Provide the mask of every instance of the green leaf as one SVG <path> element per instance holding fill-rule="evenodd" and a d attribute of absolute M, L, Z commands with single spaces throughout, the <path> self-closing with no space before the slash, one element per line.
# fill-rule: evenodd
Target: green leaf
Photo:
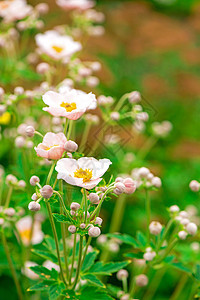
<path fill-rule="evenodd" d="M 171 266 L 175 267 L 175 268 L 185 272 L 191 274 L 191 270 L 183 265 L 181 262 L 177 262 L 173 263 L 170 263 Z"/>
<path fill-rule="evenodd" d="M 34 266 L 29 268 L 35 273 L 38 274 L 40 278 L 50 280 L 57 280 L 58 278 L 58 272 L 54 269 L 50 270 L 46 268 L 43 266 Z"/>
<path fill-rule="evenodd" d="M 99 252 L 100 251 L 93 251 L 95 252 L 91 252 L 86 255 L 84 262 L 82 266 L 81 271 L 82 272 L 84 273 L 86 271 L 93 265 L 96 258 Z"/>
<path fill-rule="evenodd" d="M 98 262 L 91 267 L 89 271 L 91 273 L 97 274 L 100 275 L 110 275 L 115 272 L 116 272 L 121 269 L 128 265 L 131 262 L 127 261 L 123 261 L 125 262 L 112 262 L 103 264 L 102 262 Z"/>
<path fill-rule="evenodd" d="M 89 287 L 87 286 L 81 291 L 81 295 L 77 298 L 80 300 L 92 299 L 97 300 L 112 300 L 113 298 L 107 294 L 107 292 L 103 289 L 98 288 L 94 287 L 87 288 Z"/>
<path fill-rule="evenodd" d="M 142 232 L 138 231 L 137 234 L 137 239 L 142 246 L 145 247 L 146 245 L 146 238 Z"/>
<path fill-rule="evenodd" d="M 200 281 L 200 265 L 196 265 L 196 272 L 192 274 L 195 279 L 199 281 Z"/>
<path fill-rule="evenodd" d="M 51 286 L 49 290 L 49 299 L 52 300 L 56 300 L 61 295 L 63 290 L 65 289 L 65 285 L 62 283 L 58 284 L 57 282 L 56 284 Z"/>
<path fill-rule="evenodd" d="M 135 239 L 131 236 L 126 234 L 107 234 L 108 237 L 112 238 L 116 238 L 123 242 L 123 243 L 128 244 L 135 247 L 139 247 L 139 245 Z"/>
<path fill-rule="evenodd" d="M 143 257 L 143 253 L 141 252 L 137 253 L 125 253 L 124 256 L 129 258 L 133 258 L 142 259 Z"/>
<path fill-rule="evenodd" d="M 57 222 L 66 223 L 72 224 L 71 223 L 71 222 L 70 218 L 62 214 L 53 213 L 53 215 Z"/>
<path fill-rule="evenodd" d="M 54 282 L 52 281 L 44 281 L 39 283 L 38 283 L 34 285 L 27 289 L 27 291 L 45 291 L 49 289 L 52 284 L 54 284 Z"/>
<path fill-rule="evenodd" d="M 105 288 L 105 286 L 95 275 L 91 274 L 85 274 L 81 277 L 84 281 L 86 279 L 90 284 L 101 287 Z"/>
<path fill-rule="evenodd" d="M 58 263 L 57 257 L 53 254 L 47 251 L 41 250 L 39 250 L 33 249 L 32 252 L 37 255 L 45 259 L 50 260 L 55 263 Z"/>
<path fill-rule="evenodd" d="M 52 250 L 52 251 L 56 250 L 56 247 L 54 238 L 53 238 L 50 236 L 46 235 L 44 241 L 45 239 L 45 245 L 44 243 L 45 247 L 47 247 L 48 250 Z"/>

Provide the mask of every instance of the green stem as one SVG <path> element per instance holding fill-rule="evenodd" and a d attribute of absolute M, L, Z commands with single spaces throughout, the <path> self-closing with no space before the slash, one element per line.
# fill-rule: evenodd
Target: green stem
<path fill-rule="evenodd" d="M 170 300 L 178 300 L 182 298 L 181 295 L 181 291 L 182 293 L 184 288 L 185 288 L 187 280 L 188 280 L 188 276 L 185 272 L 180 279 L 171 297 L 170 296 Z"/>
<path fill-rule="evenodd" d="M 34 131 L 34 135 L 35 134 L 43 138 L 43 136 L 40 132 L 36 131 Z"/>
<path fill-rule="evenodd" d="M 72 258 L 71 267 L 69 279 L 69 283 L 71 286 L 71 281 L 73 273 L 74 263 L 76 251 L 76 234 L 75 232 L 74 237 L 73 249 Z"/>
<path fill-rule="evenodd" d="M 161 282 L 166 271 L 166 270 L 167 269 L 163 268 L 159 270 L 157 270 L 156 269 L 155 274 L 146 292 L 143 297 L 145 300 L 149 300 L 154 299 L 154 296 Z"/>
<path fill-rule="evenodd" d="M 157 246 L 157 250 L 158 252 L 161 247 L 170 229 L 174 221 L 174 219 L 170 219 L 166 227 L 162 237 L 159 242 Z"/>
<path fill-rule="evenodd" d="M 13 190 L 13 187 L 11 186 L 9 186 L 9 188 L 7 196 L 4 207 L 5 209 L 9 207 L 10 202 Z"/>
<path fill-rule="evenodd" d="M 170 252 L 175 246 L 177 244 L 178 240 L 176 237 L 169 245 L 166 250 L 164 254 L 163 253 L 163 257 L 162 255 L 161 258 L 156 261 L 155 261 L 154 265 L 157 264 L 161 263 L 167 256 Z"/>
<path fill-rule="evenodd" d="M 75 278 L 74 283 L 72 288 L 75 289 L 77 282 L 79 278 L 81 266 L 82 251 L 83 245 L 83 236 L 80 236 L 79 249 L 79 251 L 78 264 Z"/>
<path fill-rule="evenodd" d="M 73 120 L 70 120 L 69 123 L 67 135 L 67 140 L 69 140 L 72 130 L 73 124 Z"/>
<path fill-rule="evenodd" d="M 63 245 L 64 259 L 65 263 L 66 275 L 68 281 L 69 275 L 69 271 L 67 255 L 68 253 L 67 254 L 66 243 L 66 228 L 64 223 L 61 223 L 61 230 Z M 63 192 L 63 183 L 61 179 L 59 182 L 60 187 L 60 191 Z M 62 215 L 64 212 L 64 210 L 60 202 L 60 211 Z"/>
<path fill-rule="evenodd" d="M 69 119 L 66 119 L 64 130 L 64 134 L 67 135 L 67 130 L 69 123 Z"/>
<path fill-rule="evenodd" d="M 146 206 L 147 222 L 147 239 L 149 244 L 150 242 L 150 234 L 149 227 L 151 216 L 151 207 L 149 194 L 147 188 L 146 190 Z"/>
<path fill-rule="evenodd" d="M 117 103 L 116 108 L 115 106 L 114 111 L 119 111 L 122 106 L 123 105 L 125 100 L 129 97 L 129 93 L 124 94 L 122 97 L 121 97 Z"/>
<path fill-rule="evenodd" d="M 91 126 L 91 122 L 87 122 L 85 128 L 85 129 L 82 136 L 81 142 L 79 146 L 79 152 L 82 153 L 84 151 L 85 145 L 86 144 L 89 133 Z"/>
<path fill-rule="evenodd" d="M 53 173 L 56 163 L 56 161 L 54 161 L 51 167 L 47 178 L 46 185 L 48 185 L 50 183 L 51 177 Z"/>
<path fill-rule="evenodd" d="M 123 278 L 122 281 L 123 289 L 126 294 L 127 292 L 127 278 Z"/>
<path fill-rule="evenodd" d="M 51 224 L 53 234 L 56 246 L 57 255 L 60 268 L 61 277 L 66 286 L 67 286 L 66 280 L 65 280 L 63 272 L 62 264 L 60 256 L 59 245 L 58 238 L 55 225 L 52 214 L 51 207 L 47 199 L 46 204 L 47 208 L 50 222 Z"/>
<path fill-rule="evenodd" d="M 13 277 L 13 281 L 14 280 L 18 295 L 19 299 L 22 300 L 24 299 L 20 284 L 18 279 L 17 276 L 16 269 L 15 271 L 14 265 L 12 261 L 11 256 L 7 242 L 4 231 L 3 227 L 2 230 L 2 240 L 4 248 L 8 262 L 11 273 Z"/>
<path fill-rule="evenodd" d="M 60 203 L 62 206 L 64 210 L 64 213 L 69 217 L 72 222 L 73 220 L 68 210 L 66 209 L 64 201 L 62 197 L 59 192 L 55 191 L 53 192 L 59 196 Z"/>
<path fill-rule="evenodd" d="M 86 224 L 87 221 L 87 208 L 88 210 L 87 203 L 87 196 L 86 191 L 84 188 L 83 190 L 84 203 L 85 207 L 85 219 L 84 217 L 85 221 Z"/>
<path fill-rule="evenodd" d="M 98 205 L 93 212 L 90 218 L 90 221 L 97 213 L 97 217 L 98 216 L 101 206 L 107 194 L 115 188 L 112 186 L 111 187 L 107 189 L 100 201 Z"/>
<path fill-rule="evenodd" d="M 125 194 L 121 194 L 123 195 L 119 196 L 117 200 L 115 205 L 113 214 L 112 215 L 111 223 L 109 231 L 110 233 L 117 232 L 118 232 L 121 226 L 122 221 L 125 209 L 126 203 L 126 196 Z"/>

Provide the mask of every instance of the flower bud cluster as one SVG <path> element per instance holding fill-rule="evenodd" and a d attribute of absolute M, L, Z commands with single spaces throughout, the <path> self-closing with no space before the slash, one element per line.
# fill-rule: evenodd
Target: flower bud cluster
<path fill-rule="evenodd" d="M 6 176 L 5 181 L 8 186 L 11 186 L 16 189 L 24 189 L 26 186 L 26 182 L 23 180 L 18 180 L 14 175 L 10 174 Z"/>
<path fill-rule="evenodd" d="M 131 175 L 133 179 L 136 182 L 137 188 L 142 188 L 142 187 L 151 189 L 154 188 L 160 188 L 162 184 L 161 179 L 158 177 L 153 175 L 153 173 L 151 173 L 149 169 L 145 167 L 140 167 L 142 168 L 137 168 L 133 169 Z"/>
<path fill-rule="evenodd" d="M 117 177 L 115 181 L 115 185 L 114 186 L 115 188 L 113 192 L 118 195 L 122 194 L 123 193 L 127 194 L 131 194 L 135 192 L 136 188 L 136 182 L 131 178 L 127 178 L 123 179 L 122 177 Z"/>
<path fill-rule="evenodd" d="M 104 234 L 100 235 L 97 239 L 97 242 L 99 246 L 103 248 L 112 253 L 118 253 L 120 249 L 120 247 L 121 241 L 119 239 L 115 238 L 110 238 L 110 239 L 105 235 Z"/>
<path fill-rule="evenodd" d="M 132 112 L 132 116 L 134 119 L 135 120 L 133 124 L 133 130 L 136 130 L 138 132 L 142 132 L 144 131 L 146 127 L 145 123 L 149 120 L 149 116 L 148 113 L 143 111 L 143 107 L 141 105 L 137 104 L 133 106 Z"/>
<path fill-rule="evenodd" d="M 143 256 L 144 260 L 147 261 L 151 261 L 155 258 L 156 254 L 155 250 L 154 252 L 153 249 L 150 247 L 148 247 L 148 249 L 147 247 Z"/>
<path fill-rule="evenodd" d="M 179 229 L 178 236 L 181 240 L 185 240 L 188 234 L 189 235 L 195 235 L 198 229 L 197 225 L 196 224 L 193 220 L 191 220 L 194 216 L 194 214 L 191 215 L 191 211 L 190 209 L 190 213 L 185 210 L 186 211 L 180 211 L 180 208 L 176 205 L 174 205 L 170 207 L 169 210 L 173 219 L 175 219 L 178 223 L 179 225 Z"/>

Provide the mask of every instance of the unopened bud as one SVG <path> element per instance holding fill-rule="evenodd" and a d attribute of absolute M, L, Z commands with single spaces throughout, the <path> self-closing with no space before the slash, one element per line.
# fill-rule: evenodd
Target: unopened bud
<path fill-rule="evenodd" d="M 15 213 L 15 209 L 10 207 L 10 208 L 5 209 L 4 212 L 7 216 L 12 217 Z"/>
<path fill-rule="evenodd" d="M 151 234 L 156 235 L 160 234 L 161 230 L 162 230 L 162 226 L 159 222 L 155 221 L 154 221 L 150 223 L 149 228 Z"/>
<path fill-rule="evenodd" d="M 161 179 L 158 177 L 153 177 L 152 182 L 151 180 L 152 185 L 158 188 L 160 188 L 162 184 Z"/>
<path fill-rule="evenodd" d="M 125 192 L 126 194 L 130 194 L 134 193 L 136 189 L 136 185 L 134 181 L 133 182 L 132 178 L 126 178 L 123 183 L 125 186 Z"/>
<path fill-rule="evenodd" d="M 43 198 L 44 197 L 46 199 L 52 198 L 51 197 L 53 194 L 53 189 L 50 185 L 46 185 L 41 188 L 43 189 L 40 189 L 40 192 Z"/>
<path fill-rule="evenodd" d="M 75 225 L 71 225 L 68 227 L 68 231 L 73 234 L 76 232 L 76 226 Z"/>
<path fill-rule="evenodd" d="M 33 201 L 37 201 L 39 198 L 35 192 L 31 197 L 31 198 Z"/>
<path fill-rule="evenodd" d="M 125 185 L 121 182 L 117 182 L 117 184 L 116 182 L 114 186 L 115 188 L 115 193 L 119 195 L 120 194 L 122 194 L 125 190 Z"/>
<path fill-rule="evenodd" d="M 198 181 L 194 180 L 192 180 L 189 185 L 190 189 L 194 192 L 198 192 L 200 189 L 200 183 Z"/>
<path fill-rule="evenodd" d="M 191 222 L 188 224 L 187 224 L 186 228 L 187 232 L 191 235 L 195 235 L 197 231 L 197 229 L 198 229 L 196 224 Z"/>
<path fill-rule="evenodd" d="M 14 89 L 14 93 L 17 95 L 22 95 L 24 92 L 24 88 L 20 86 L 19 86 Z"/>
<path fill-rule="evenodd" d="M 64 146 L 64 149 L 69 152 L 76 152 L 78 148 L 78 146 L 74 141 L 70 140 L 66 142 Z"/>
<path fill-rule="evenodd" d="M 49 64 L 44 62 L 39 64 L 38 64 L 36 68 L 37 73 L 42 74 L 44 74 L 48 72 L 50 68 Z"/>
<path fill-rule="evenodd" d="M 34 177 L 33 175 L 30 179 L 30 183 L 33 187 L 34 186 L 38 183 L 39 183 L 40 181 L 39 177 L 34 175 Z"/>
<path fill-rule="evenodd" d="M 96 217 L 94 224 L 99 225 L 101 225 L 103 221 L 100 217 Z"/>
<path fill-rule="evenodd" d="M 25 145 L 25 141 L 24 137 L 20 136 L 18 136 L 15 140 L 15 144 L 17 148 L 21 148 Z"/>
<path fill-rule="evenodd" d="M 88 231 L 89 236 L 94 237 L 98 237 L 101 233 L 101 231 L 99 227 L 91 227 Z"/>
<path fill-rule="evenodd" d="M 129 102 L 132 103 L 137 103 L 141 101 L 141 96 L 140 92 L 136 91 L 134 91 L 130 93 L 129 96 Z"/>
<path fill-rule="evenodd" d="M 70 209 L 75 211 L 79 209 L 80 208 L 80 204 L 76 202 L 72 202 L 70 206 Z"/>
<path fill-rule="evenodd" d="M 6 176 L 6 184 L 9 184 L 7 185 L 12 184 L 17 184 L 17 179 L 14 175 L 10 174 Z"/>
<path fill-rule="evenodd" d="M 120 116 L 119 112 L 113 112 L 110 114 L 110 118 L 115 121 L 119 120 Z"/>
<path fill-rule="evenodd" d="M 187 232 L 185 231 L 182 231 L 178 232 L 178 235 L 181 240 L 185 240 L 187 236 Z"/>
<path fill-rule="evenodd" d="M 89 195 L 89 199 L 92 204 L 98 204 L 99 202 L 99 198 L 98 194 L 94 193 L 90 193 Z"/>
<path fill-rule="evenodd" d="M 34 201 L 31 201 L 28 206 L 28 209 L 32 211 L 39 211 L 40 209 L 40 204 Z"/>
<path fill-rule="evenodd" d="M 146 286 L 148 283 L 148 277 L 146 275 L 142 274 L 139 275 L 135 277 L 136 285 L 140 287 Z"/>
<path fill-rule="evenodd" d="M 18 183 L 18 186 L 21 188 L 25 188 L 26 186 L 26 182 L 24 180 L 20 180 Z"/>
<path fill-rule="evenodd" d="M 85 223 L 81 223 L 80 226 L 81 229 L 85 229 L 86 226 Z"/>
<path fill-rule="evenodd" d="M 48 13 L 49 9 L 49 7 L 47 3 L 40 3 L 36 5 L 35 8 L 39 14 L 44 14 Z"/>
<path fill-rule="evenodd" d="M 1 106 L 0 104 L 0 116 L 4 114 L 6 110 L 6 106 L 2 104 Z"/>
<path fill-rule="evenodd" d="M 177 205 L 174 205 L 169 208 L 170 212 L 174 213 L 175 212 L 179 212 L 180 209 L 179 208 Z"/>
<path fill-rule="evenodd" d="M 119 280 L 123 280 L 124 278 L 128 278 L 128 274 L 127 270 L 123 269 L 122 269 L 118 271 L 116 277 L 117 275 L 117 279 Z"/>
<path fill-rule="evenodd" d="M 26 135 L 29 137 L 33 137 L 35 133 L 35 130 L 33 126 L 27 126 L 26 129 Z"/>

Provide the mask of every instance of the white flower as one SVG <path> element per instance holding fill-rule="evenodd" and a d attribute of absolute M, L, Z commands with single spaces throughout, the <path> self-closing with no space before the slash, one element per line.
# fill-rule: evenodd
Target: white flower
<path fill-rule="evenodd" d="M 88 109 L 94 108 L 97 102 L 95 95 L 91 93 L 87 94 L 81 91 L 75 90 L 76 89 L 69 90 L 69 89 L 62 93 L 58 93 L 51 91 L 46 92 L 43 96 L 43 102 L 49 106 L 42 109 L 48 112 L 52 115 L 56 117 L 65 117 L 72 120 L 76 120 L 82 116 Z"/>
<path fill-rule="evenodd" d="M 23 19 L 24 18 L 29 15 L 32 11 L 32 7 L 29 5 L 27 5 L 26 1 L 22 0 L 15 0 L 9 1 L 5 0 L 7 1 L 0 1 L 0 15 L 7 23 Z"/>
<path fill-rule="evenodd" d="M 95 5 L 94 1 L 90 0 L 57 0 L 56 2 L 58 6 L 59 6 L 66 10 L 86 10 L 93 7 Z"/>
<path fill-rule="evenodd" d="M 106 172 L 109 167 L 110 164 L 112 164 L 110 160 L 108 159 L 104 159 L 96 160 L 95 158 L 91 157 L 83 157 L 77 160 L 69 158 L 64 158 L 58 161 L 55 169 L 58 173 L 57 178 L 65 180 L 69 184 L 81 187 L 88 189 L 92 189 L 93 188 L 102 180 L 101 176 Z"/>
<path fill-rule="evenodd" d="M 37 244 L 41 243 L 44 237 L 44 233 L 41 230 L 41 222 L 37 219 L 35 219 L 33 228 L 32 237 L 31 239 L 32 221 L 32 220 L 31 216 L 26 216 L 22 218 L 15 224 L 20 235 L 21 239 L 25 246 L 27 246 L 31 244 Z"/>
<path fill-rule="evenodd" d="M 27 277 L 33 280 L 37 280 L 39 277 L 36 273 L 31 270 L 30 267 L 34 267 L 39 265 L 34 262 L 28 261 L 26 261 L 24 265 L 24 268 L 22 270 L 22 274 L 23 274 Z"/>
<path fill-rule="evenodd" d="M 57 32 L 52 30 L 53 31 L 48 31 L 43 34 L 37 34 L 35 38 L 37 46 L 39 47 L 42 53 L 44 53 L 52 58 L 56 60 L 62 60 L 66 61 L 66 59 L 68 60 L 72 55 L 78 51 L 79 51 L 83 48 L 79 42 L 75 42 L 72 37 L 65 35 L 61 35 Z"/>
<path fill-rule="evenodd" d="M 56 264 L 51 261 L 47 260 L 43 263 L 43 265 L 44 267 L 50 270 L 54 269 L 59 272 L 60 272 L 60 268 L 59 265 Z"/>

